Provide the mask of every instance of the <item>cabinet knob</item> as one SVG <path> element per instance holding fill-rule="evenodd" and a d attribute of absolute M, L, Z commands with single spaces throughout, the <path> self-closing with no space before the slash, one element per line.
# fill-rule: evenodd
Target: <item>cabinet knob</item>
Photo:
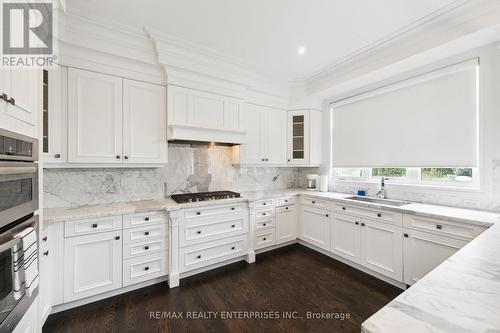
<path fill-rule="evenodd" d="M 45 242 L 46 242 L 48 238 L 46 237 L 48 236 L 46 236 L 41 239 Z"/>
<path fill-rule="evenodd" d="M 199 255 L 198 254 L 197 259 L 201 259 L 201 255 Z"/>
<path fill-rule="evenodd" d="M 149 235 L 149 231 L 145 231 L 147 232 L 144 232 L 144 235 L 148 236 Z"/>
<path fill-rule="evenodd" d="M 92 228 L 97 228 L 98 226 L 98 224 L 92 224 Z"/>
<path fill-rule="evenodd" d="M 127 160 L 128 160 L 129 157 L 128 156 L 124 156 L 124 159 Z"/>
<path fill-rule="evenodd" d="M 264 223 L 263 226 L 266 226 L 266 223 Z"/>
<path fill-rule="evenodd" d="M 404 233 L 404 237 L 407 238 L 410 236 L 406 233 Z"/>
<path fill-rule="evenodd" d="M 265 161 L 267 162 L 268 160 L 266 157 Z"/>
<path fill-rule="evenodd" d="M 144 219 L 145 221 L 149 221 L 151 219 L 149 217 L 145 217 Z"/>
<path fill-rule="evenodd" d="M 147 266 L 143 269 L 147 271 L 148 269 L 149 271 L 149 266 Z"/>
<path fill-rule="evenodd" d="M 231 210 L 235 210 L 235 207 L 231 207 Z"/>
<path fill-rule="evenodd" d="M 0 99 L 4 100 L 6 102 L 9 100 L 8 95 L 4 93 L 1 93 L 0 95 Z"/>
<path fill-rule="evenodd" d="M 361 223 L 361 226 L 365 226 L 365 223 Z"/>
<path fill-rule="evenodd" d="M 265 206 L 266 204 L 264 201 L 263 205 Z"/>
<path fill-rule="evenodd" d="M 201 234 L 201 231 L 197 231 L 197 234 Z"/>
<path fill-rule="evenodd" d="M 231 250 L 235 250 L 235 249 L 234 245 L 231 249 Z"/>
<path fill-rule="evenodd" d="M 292 159 L 288 159 L 288 162 L 292 161 L 290 160 Z"/>
<path fill-rule="evenodd" d="M 235 227 L 234 223 L 231 227 L 231 228 L 235 228 Z"/>
<path fill-rule="evenodd" d="M 196 215 L 201 215 L 201 212 L 196 212 Z"/>
<path fill-rule="evenodd" d="M 149 246 L 145 246 L 144 249 L 145 250 L 149 250 Z"/>
<path fill-rule="evenodd" d="M 284 208 L 287 210 L 290 208 L 288 207 Z"/>
<path fill-rule="evenodd" d="M 265 214 L 267 213 L 262 213 L 263 216 L 267 215 Z"/>
<path fill-rule="evenodd" d="M 382 217 L 382 214 L 381 213 L 377 213 L 377 217 Z"/>
<path fill-rule="evenodd" d="M 116 240 L 120 240 L 120 236 L 116 236 L 115 239 Z"/>
<path fill-rule="evenodd" d="M 359 225 L 359 222 L 357 221 L 356 220 L 355 225 Z"/>
<path fill-rule="evenodd" d="M 315 204 L 317 202 L 313 201 L 312 200 L 312 204 Z"/>
<path fill-rule="evenodd" d="M 266 160 L 263 158 L 260 160 L 264 162 Z"/>
<path fill-rule="evenodd" d="M 54 158 L 58 159 L 62 156 L 60 154 L 56 154 L 55 153 Z"/>
<path fill-rule="evenodd" d="M 116 159 L 120 159 L 122 157 L 120 155 L 116 155 Z"/>
<path fill-rule="evenodd" d="M 45 256 L 48 256 L 49 255 L 49 251 L 47 251 L 43 252 L 44 257 Z"/>
<path fill-rule="evenodd" d="M 437 224 L 436 227 L 436 229 L 441 230 L 442 229 L 442 225 Z"/>
<path fill-rule="evenodd" d="M 325 217 L 329 217 L 329 215 L 327 214 L 325 214 Z"/>
<path fill-rule="evenodd" d="M 16 100 L 12 97 L 8 99 L 7 102 L 13 105 L 16 105 L 15 101 Z"/>
<path fill-rule="evenodd" d="M 263 241 L 266 241 L 268 239 L 264 238 L 263 237 Z"/>

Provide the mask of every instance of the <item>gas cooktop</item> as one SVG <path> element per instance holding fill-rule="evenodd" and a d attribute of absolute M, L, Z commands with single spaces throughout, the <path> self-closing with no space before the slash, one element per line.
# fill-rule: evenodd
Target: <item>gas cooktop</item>
<path fill-rule="evenodd" d="M 240 197 L 240 194 L 235 192 L 229 191 L 215 191 L 211 192 L 201 192 L 197 193 L 179 194 L 175 194 L 170 197 L 177 203 L 186 203 L 202 201 L 216 200 L 223 199 L 236 198 Z"/>

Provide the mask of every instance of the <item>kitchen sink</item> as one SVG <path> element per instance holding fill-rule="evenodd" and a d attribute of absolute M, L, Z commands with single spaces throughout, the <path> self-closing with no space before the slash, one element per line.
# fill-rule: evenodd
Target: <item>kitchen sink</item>
<path fill-rule="evenodd" d="M 378 204 L 392 206 L 398 206 L 396 207 L 403 206 L 409 204 L 409 202 L 395 200 L 385 199 L 376 198 L 370 197 L 356 196 L 346 197 L 345 199 L 363 202 L 366 202 Z"/>

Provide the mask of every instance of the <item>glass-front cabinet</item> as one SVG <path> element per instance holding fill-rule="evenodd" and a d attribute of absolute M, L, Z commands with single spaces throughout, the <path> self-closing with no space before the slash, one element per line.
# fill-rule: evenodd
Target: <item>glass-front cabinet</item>
<path fill-rule="evenodd" d="M 291 111 L 288 111 L 288 148 L 287 161 L 288 165 L 307 166 L 317 166 L 321 164 L 321 136 L 322 130 L 321 111 L 311 110 L 295 110 Z"/>

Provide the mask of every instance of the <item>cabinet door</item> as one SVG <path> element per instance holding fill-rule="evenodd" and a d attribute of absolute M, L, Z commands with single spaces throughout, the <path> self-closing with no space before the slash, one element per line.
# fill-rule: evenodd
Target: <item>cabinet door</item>
<path fill-rule="evenodd" d="M 109 163 L 122 164 L 122 78 L 88 71 L 69 68 L 68 73 L 68 163 Z"/>
<path fill-rule="evenodd" d="M 319 247 L 326 250 L 329 250 L 330 244 L 330 219 L 328 211 L 319 210 L 307 207 L 301 207 L 300 228 L 300 233 L 301 239 L 311 244 Z"/>
<path fill-rule="evenodd" d="M 250 104 L 246 104 L 244 113 L 246 132 L 247 130 L 246 143 L 242 144 L 240 149 L 241 153 L 240 160 L 240 164 L 251 164 L 256 165 L 265 163 L 265 154 L 264 145 L 265 143 L 263 127 L 265 123 L 262 116 L 262 107 Z"/>
<path fill-rule="evenodd" d="M 68 69 L 64 66 L 58 66 L 44 71 L 43 84 L 43 152 L 43 159 L 44 163 L 67 163 L 67 157 L 67 79 Z"/>
<path fill-rule="evenodd" d="M 359 218 L 348 215 L 340 214 L 335 214 L 332 216 L 331 233 L 330 239 L 331 241 L 330 251 L 337 255 L 350 260 L 359 264 L 360 258 L 360 239 Z"/>
<path fill-rule="evenodd" d="M 305 165 L 309 164 L 309 114 L 308 109 L 304 111 L 288 111 L 288 164 L 293 165 Z"/>
<path fill-rule="evenodd" d="M 69 302 L 119 288 L 122 286 L 122 248 L 121 231 L 113 231 L 104 233 L 75 237 L 66 238 L 64 241 L 65 245 L 64 254 L 64 301 Z"/>
<path fill-rule="evenodd" d="M 124 79 L 123 84 L 123 154 L 125 163 L 167 163 L 166 93 L 166 88 L 163 86 Z"/>
<path fill-rule="evenodd" d="M 291 241 L 296 240 L 298 232 L 298 217 L 296 208 L 293 204 L 292 206 L 280 207 L 276 207 L 276 244 L 285 243 Z"/>
<path fill-rule="evenodd" d="M 37 69 L 12 69 L 10 76 L 10 90 L 7 90 L 10 97 L 15 99 L 15 105 L 9 104 L 8 107 L 8 112 L 10 116 L 31 125 L 36 125 L 38 121 L 38 114 L 41 104 L 39 101 L 39 95 L 41 84 L 41 70 Z"/>
<path fill-rule="evenodd" d="M 361 219 L 361 264 L 366 267 L 393 279 L 402 282 L 403 280 L 403 260 L 402 256 L 403 242 L 402 227 L 394 225 L 366 219 Z"/>
<path fill-rule="evenodd" d="M 42 330 L 40 326 L 41 325 L 37 325 L 37 309 L 38 311 L 37 304 L 38 302 L 35 300 L 24 314 L 19 322 L 12 332 L 13 333 L 36 333 Z"/>
<path fill-rule="evenodd" d="M 267 144 L 266 163 L 274 165 L 286 165 L 287 163 L 286 156 L 287 158 L 287 115 L 286 111 L 268 108 L 266 111 L 266 125 L 265 123 L 267 134 L 266 142 Z"/>
<path fill-rule="evenodd" d="M 461 248 L 467 244 L 467 241 L 455 239 L 424 232 L 407 229 L 403 229 L 405 234 L 404 239 L 404 283 L 409 285 L 413 284 L 451 256 Z"/>

